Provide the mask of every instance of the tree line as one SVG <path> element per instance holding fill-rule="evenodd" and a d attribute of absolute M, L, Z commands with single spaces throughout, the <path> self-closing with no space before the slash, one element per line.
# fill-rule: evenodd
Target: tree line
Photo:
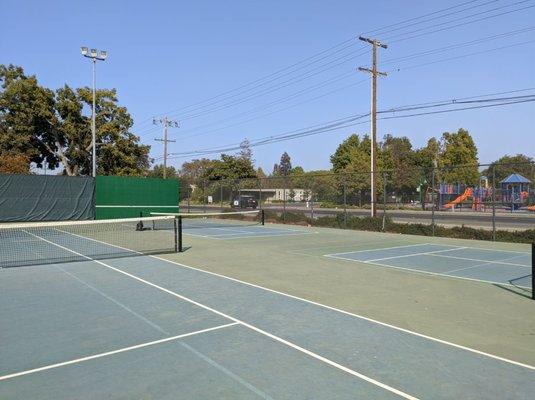
<path fill-rule="evenodd" d="M 0 65 L 0 173 L 29 173 L 32 164 L 39 168 L 45 167 L 69 175 L 88 175 L 91 171 L 91 115 L 92 93 L 88 87 L 72 88 L 67 85 L 55 90 L 41 86 L 36 77 L 27 75 L 21 67 L 10 65 Z M 413 196 L 417 188 L 429 186 L 432 181 L 478 185 L 481 175 L 493 175 L 498 182 L 514 171 L 533 180 L 533 158 L 521 154 L 502 157 L 485 170 L 480 171 L 477 146 L 468 131 L 462 128 L 455 132 L 444 132 L 439 139 L 430 138 L 425 146 L 415 149 L 409 138 L 387 135 L 377 143 L 377 184 L 379 194 L 385 189 L 401 196 Z M 243 141 L 237 154 L 222 154 L 216 159 L 202 158 L 184 162 L 179 170 L 168 166 L 167 177 L 180 177 L 184 186 L 200 186 L 202 182 L 252 180 L 266 178 L 267 185 L 280 186 L 286 184 L 280 178 L 290 178 L 292 188 L 311 188 L 317 193 L 339 193 L 342 184 L 346 194 L 364 196 L 369 191 L 371 141 L 369 136 L 354 134 L 348 136 L 330 157 L 331 166 L 330 170 L 306 171 L 300 166 L 292 166 L 291 156 L 285 151 L 269 173 L 255 166 L 249 140 Z M 126 107 L 119 105 L 116 89 L 101 89 L 96 92 L 97 173 L 101 175 L 130 175 L 163 177 L 163 165 L 154 165 L 149 156 L 150 146 L 141 143 L 139 137 L 132 132 L 133 120 Z M 341 178 L 328 178 L 330 173 L 345 177 Z"/>

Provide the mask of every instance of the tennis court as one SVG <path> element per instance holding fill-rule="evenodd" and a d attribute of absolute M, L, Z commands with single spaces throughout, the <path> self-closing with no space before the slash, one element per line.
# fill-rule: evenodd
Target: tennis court
<path fill-rule="evenodd" d="M 328 254 L 326 257 L 358 262 L 380 266 L 449 277 L 482 281 L 491 283 L 511 285 L 526 288 L 531 288 L 531 253 L 527 252 L 475 248 L 466 246 L 456 246 L 425 243 L 423 244 L 410 245 Z"/>
<path fill-rule="evenodd" d="M 170 224 L 171 218 L 157 217 L 150 221 L 119 221 L 82 224 L 34 224 L 0 232 L 1 244 L 0 294 L 2 330 L 0 338 L 0 399 L 176 398 L 353 399 L 443 399 L 462 398 L 485 399 L 530 399 L 535 391 L 535 368 L 532 364 L 438 338 L 314 300 L 314 287 L 308 278 L 319 273 L 325 293 L 331 288 L 342 294 L 347 280 L 338 279 L 338 261 L 319 254 L 326 247 L 355 246 L 355 233 L 320 229 L 312 236 L 309 228 L 294 227 L 299 236 L 258 235 L 245 241 L 215 241 L 210 237 L 190 236 L 190 251 L 176 254 L 176 231 L 156 228 L 161 223 Z M 308 245 L 315 249 L 305 258 L 289 252 Z M 254 283 L 237 277 L 232 268 L 259 279 Z M 374 233 L 359 242 L 368 247 L 378 243 Z M 288 275 L 271 276 L 273 286 L 260 284 L 283 267 Z M 278 225 L 254 226 L 257 231 L 286 228 Z M 295 294 L 276 289 L 282 285 L 296 288 Z M 347 269 L 357 283 L 362 277 L 358 271 Z M 387 257 L 385 251 L 369 256 L 368 260 Z M 297 295 L 299 286 L 309 290 L 309 296 Z M 439 251 L 426 245 L 418 252 Z M 465 285 L 484 285 L 470 282 Z"/>

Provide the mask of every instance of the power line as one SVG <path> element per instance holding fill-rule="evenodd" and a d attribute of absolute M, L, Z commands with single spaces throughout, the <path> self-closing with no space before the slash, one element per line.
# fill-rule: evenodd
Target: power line
<path fill-rule="evenodd" d="M 232 98 L 244 93 L 234 93 L 249 86 L 248 92 L 254 90 L 250 86 L 258 83 L 269 78 L 274 78 L 267 82 L 263 82 L 260 86 L 263 86 L 280 78 L 280 77 L 289 75 L 314 63 L 327 58 L 352 46 L 351 42 L 355 39 L 351 38 L 337 44 L 325 50 L 315 54 L 289 66 L 281 69 L 263 77 L 255 80 L 239 87 L 222 93 L 205 100 L 178 109 L 170 112 L 177 112 L 202 104 L 206 107 L 228 99 L 230 98 L 224 96 L 233 93 Z M 425 20 L 421 20 L 424 18 L 431 15 L 436 15 L 469 4 L 476 3 L 476 1 L 469 1 L 440 10 L 394 24 L 388 26 L 388 27 L 405 25 L 404 28 L 428 22 L 429 19 Z M 442 15 L 441 14 L 440 18 L 478 7 L 482 7 L 493 2 L 492 1 L 459 10 Z M 486 13 L 500 9 L 500 8 L 509 7 L 529 1 L 530 0 L 525 0 L 482 12 Z M 461 18 L 463 19 L 483 14 L 481 13 L 477 13 Z M 206 103 L 215 99 L 219 99 L 218 101 L 207 104 Z M 475 20 L 473 21 L 468 21 L 462 25 L 479 21 Z M 452 23 L 456 21 L 448 21 L 441 23 L 444 24 Z M 396 37 L 408 34 L 410 32 L 406 32 L 396 36 Z M 450 29 L 460 25 L 455 25 L 444 29 Z M 258 93 L 252 97 L 257 97 L 264 93 Z M 503 14 L 494 15 L 489 17 L 495 17 Z M 300 67 L 292 70 L 292 69 L 298 65 Z M 518 11 L 521 9 L 509 11 L 512 12 Z M 421 34 L 429 34 L 435 31 Z M 403 38 L 402 40 L 406 40 L 410 38 Z M 407 23 L 409 22 L 413 22 L 409 25 Z M 371 31 L 372 32 L 377 31 L 382 29 Z M 198 107 L 197 110 L 198 110 L 203 107 Z M 188 112 L 192 112 L 194 110 L 189 110 Z M 422 29 L 430 29 L 428 27 Z M 280 74 L 285 71 L 285 74 Z M 247 101 L 249 98 L 242 101 Z"/>
<path fill-rule="evenodd" d="M 535 94 L 533 95 L 504 97 L 489 99 L 466 101 L 461 101 L 454 99 L 436 104 L 410 108 L 411 111 L 435 107 L 454 106 L 461 104 L 476 104 L 471 106 L 452 108 L 444 110 L 432 111 L 411 114 L 390 116 L 385 116 L 378 119 L 395 119 L 426 115 L 448 113 L 460 111 L 502 106 L 531 102 L 535 102 Z M 306 128 L 282 134 L 270 136 L 256 140 L 251 141 L 251 147 L 253 147 L 304 137 L 315 135 L 322 133 L 345 128 L 368 122 L 366 121 L 355 123 L 353 122 L 371 115 L 368 113 L 338 119 L 329 123 L 309 129 Z M 204 155 L 213 154 L 240 149 L 239 145 L 230 145 L 227 147 L 211 148 L 177 153 L 171 153 L 171 159 L 191 157 L 197 155 Z M 392 109 L 378 111 L 378 114 L 408 111 L 404 109 L 405 105 Z M 534 90 L 532 89 L 520 89 L 520 91 L 525 90 Z M 494 103 L 495 104 L 480 104 L 483 103 Z"/>

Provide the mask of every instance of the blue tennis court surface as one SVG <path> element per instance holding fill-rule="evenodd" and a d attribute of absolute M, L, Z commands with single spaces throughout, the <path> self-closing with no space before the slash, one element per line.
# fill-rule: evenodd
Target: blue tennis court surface
<path fill-rule="evenodd" d="M 202 226 L 184 226 L 184 234 L 194 236 L 216 239 L 226 240 L 243 239 L 256 237 L 287 236 L 308 234 L 312 233 L 303 229 L 295 229 L 283 227 L 277 227 L 257 225 L 226 225 L 225 221 L 219 221 L 211 221 L 207 224 Z M 188 223 L 186 219 L 184 223 Z"/>
<path fill-rule="evenodd" d="M 178 399 L 335 399 L 532 399 L 535 392 L 535 367 L 437 339 L 294 296 L 153 256 L 132 252 L 131 257 L 92 258 L 99 243 L 99 254 L 125 253 L 127 248 L 72 234 L 64 230 L 31 234 L 28 242 L 13 242 L 9 244 L 30 250 L 28 243 L 41 242 L 52 254 L 54 250 L 73 254 L 77 260 L 13 268 L 0 268 L 0 399 L 128 399 L 136 398 Z M 419 248 L 385 249 L 382 253 L 362 255 L 365 260 L 407 258 L 422 253 L 449 251 L 461 260 L 470 255 L 484 261 L 497 259 L 488 253 L 470 253 L 466 247 L 424 245 Z M 500 257 L 500 262 L 523 263 L 522 253 Z"/>
<path fill-rule="evenodd" d="M 419 244 L 404 246 L 392 247 L 339 253 L 327 254 L 327 257 L 405 270 L 465 279 L 501 284 L 511 285 L 524 288 L 531 288 L 531 254 L 527 252 L 520 252 L 436 244 Z"/>

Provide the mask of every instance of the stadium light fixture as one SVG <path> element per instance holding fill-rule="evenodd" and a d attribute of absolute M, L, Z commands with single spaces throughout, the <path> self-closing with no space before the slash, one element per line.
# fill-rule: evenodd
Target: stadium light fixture
<path fill-rule="evenodd" d="M 98 54 L 98 50 L 93 48 L 89 51 L 87 47 L 81 47 L 81 52 L 84 57 L 91 59 L 93 67 L 93 71 L 92 78 L 93 76 L 92 98 L 92 122 L 91 126 L 92 130 L 92 176 L 95 177 L 96 175 L 96 112 L 96 60 L 105 61 L 107 57 L 107 51 L 100 51 L 100 55 Z"/>

